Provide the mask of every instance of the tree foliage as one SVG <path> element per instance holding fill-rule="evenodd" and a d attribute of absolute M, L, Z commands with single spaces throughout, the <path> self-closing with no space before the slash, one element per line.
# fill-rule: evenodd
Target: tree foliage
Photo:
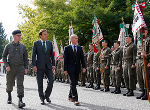
<path fill-rule="evenodd" d="M 5 34 L 5 30 L 1 22 L 0 25 L 0 60 L 2 58 L 2 54 L 4 47 L 6 44 L 7 43 L 9 42 L 6 40 L 7 35 Z"/>
<path fill-rule="evenodd" d="M 28 6 L 25 6 L 19 5 L 20 13 L 23 17 L 25 21 L 24 23 L 19 25 L 19 27 L 22 32 L 24 37 L 23 37 L 22 41 L 27 47 L 29 54 L 29 56 L 31 56 L 32 46 L 33 42 L 38 39 L 39 39 L 38 34 L 39 30 L 43 28 L 47 29 L 48 31 L 49 38 L 48 39 L 52 41 L 52 37 L 54 33 L 55 34 L 57 41 L 58 45 L 60 45 L 61 40 L 64 46 L 68 44 L 68 34 L 69 36 L 68 30 L 68 26 L 71 20 L 74 29 L 74 33 L 78 35 L 79 37 L 79 45 L 81 45 L 85 46 L 85 49 L 88 50 L 88 45 L 92 40 L 92 27 L 93 29 L 92 22 L 93 18 L 95 15 L 99 19 L 100 27 L 102 31 L 104 38 L 108 40 L 110 44 L 109 46 L 112 45 L 112 41 L 118 38 L 120 30 L 119 25 L 122 21 L 121 19 L 123 16 L 125 23 L 130 24 L 132 24 L 133 18 L 133 14 L 132 5 L 135 4 L 135 0 L 73 0 L 69 1 L 69 4 L 66 4 L 66 0 L 34 0 L 34 4 L 35 8 L 33 9 Z M 146 7 L 144 10 L 144 18 L 148 26 L 150 25 L 149 22 L 150 6 L 148 3 Z"/>

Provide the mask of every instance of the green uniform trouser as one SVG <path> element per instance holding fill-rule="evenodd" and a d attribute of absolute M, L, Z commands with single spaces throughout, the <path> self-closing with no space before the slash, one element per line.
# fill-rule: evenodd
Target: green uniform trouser
<path fill-rule="evenodd" d="M 146 81 L 144 68 L 143 59 L 138 59 L 136 64 L 137 68 L 136 70 L 138 82 L 139 83 L 139 87 L 143 90 L 146 89 Z M 149 87 L 150 89 L 150 84 L 149 73 L 149 71 L 150 73 L 149 68 L 147 68 L 147 78 Z M 146 66 L 147 66 L 147 65 L 146 64 Z"/>
<path fill-rule="evenodd" d="M 93 71 L 93 67 L 88 67 L 88 71 L 89 83 L 92 84 L 93 84 L 94 80 Z"/>
<path fill-rule="evenodd" d="M 135 68 L 133 69 L 131 68 L 132 64 L 131 60 L 127 60 L 129 61 L 124 61 L 123 68 L 123 75 L 125 82 L 126 88 L 128 89 L 135 90 L 136 86 L 136 72 Z"/>
<path fill-rule="evenodd" d="M 121 80 L 122 74 L 121 73 L 121 69 L 119 70 L 117 70 L 118 65 L 117 67 L 117 65 L 113 65 L 112 68 L 112 77 L 113 85 L 116 87 L 120 87 L 121 85 Z"/>
<path fill-rule="evenodd" d="M 95 75 L 95 83 L 98 85 L 102 84 L 101 83 L 101 77 L 100 70 L 98 70 L 95 68 L 94 67 L 93 72 Z"/>
<path fill-rule="evenodd" d="M 110 66 L 107 70 L 106 68 L 105 70 L 106 64 L 105 62 L 102 62 L 102 65 L 104 77 L 104 82 L 105 86 L 109 86 L 110 84 Z"/>
<path fill-rule="evenodd" d="M 11 93 L 13 90 L 13 85 L 14 87 L 15 78 L 17 81 L 17 90 L 18 98 L 20 96 L 24 97 L 24 88 L 23 84 L 24 80 L 24 74 L 25 70 L 24 66 L 19 66 L 21 65 L 14 66 L 10 65 L 10 70 L 11 71 L 7 72 L 6 79 L 6 87 L 7 85 L 6 91 L 7 93 Z"/>

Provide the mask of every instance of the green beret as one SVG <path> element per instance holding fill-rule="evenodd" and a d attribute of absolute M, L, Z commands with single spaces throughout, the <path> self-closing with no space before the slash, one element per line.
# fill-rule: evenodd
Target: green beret
<path fill-rule="evenodd" d="M 128 37 L 132 38 L 134 37 L 130 34 L 129 34 L 124 37 Z"/>
<path fill-rule="evenodd" d="M 108 41 L 106 40 L 102 40 L 102 42 L 108 43 Z"/>
<path fill-rule="evenodd" d="M 19 30 L 14 30 L 12 33 L 12 35 L 21 34 L 21 31 Z"/>

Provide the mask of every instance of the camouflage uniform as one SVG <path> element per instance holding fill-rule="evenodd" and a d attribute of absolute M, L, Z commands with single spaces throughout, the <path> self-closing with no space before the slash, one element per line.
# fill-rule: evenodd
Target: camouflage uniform
<path fill-rule="evenodd" d="M 137 62 L 136 61 L 137 70 L 136 68 L 137 77 L 139 85 L 140 89 L 141 87 L 142 93 L 142 94 L 136 98 L 139 99 L 146 100 L 147 99 L 146 86 L 146 82 L 145 73 L 144 69 L 143 56 L 141 56 L 142 50 L 142 46 L 140 42 L 140 40 L 137 44 L 137 58 L 136 56 Z M 145 51 L 147 55 L 147 57 L 145 57 L 146 67 L 147 71 L 147 75 L 148 85 L 150 86 L 149 72 L 149 68 L 147 66 L 148 63 L 150 58 L 150 38 L 148 37 L 145 39 L 144 39 L 143 43 L 145 47 L 144 48 Z"/>
<path fill-rule="evenodd" d="M 134 89 L 135 91 L 136 83 L 136 72 L 135 68 L 133 69 L 130 67 L 133 65 L 135 65 L 136 61 L 136 57 L 137 49 L 136 45 L 132 42 L 128 44 L 126 44 L 123 48 L 123 74 L 125 82 L 126 88 L 128 89 L 127 93 L 123 94 L 125 97 L 125 95 L 130 96 L 134 95 L 133 92 Z"/>
<path fill-rule="evenodd" d="M 100 89 L 101 80 L 100 67 L 100 61 L 99 56 L 100 56 L 99 52 L 95 53 L 94 52 L 93 65 L 93 73 L 95 74 L 96 80 L 95 78 L 96 85 L 95 89 L 98 90 L 96 89 Z M 97 69 L 98 69 L 98 70 L 97 71 Z"/>
<path fill-rule="evenodd" d="M 110 61 L 111 53 L 111 49 L 109 47 L 105 47 L 107 48 L 103 48 L 101 51 L 102 60 L 101 58 L 102 62 L 102 66 L 104 77 L 105 90 L 106 92 L 109 91 L 110 79 Z M 108 68 L 109 69 L 105 69 L 106 65 Z"/>
<path fill-rule="evenodd" d="M 6 79 L 6 83 L 7 87 L 6 89 L 7 93 L 11 93 L 12 92 L 15 80 L 16 78 L 17 82 L 17 91 L 18 97 L 24 97 L 24 88 L 23 84 L 24 80 L 24 73 L 26 68 L 27 70 L 28 66 L 28 55 L 26 49 L 26 48 L 23 44 L 19 43 L 12 42 L 8 44 L 7 44 L 4 49 L 2 57 L 5 65 L 7 67 L 9 66 L 11 71 L 7 72 Z M 8 60 L 7 58 L 8 56 Z"/>
<path fill-rule="evenodd" d="M 88 74 L 89 82 L 90 83 L 88 87 L 88 88 L 92 88 L 93 86 L 94 79 L 93 72 L 93 58 L 94 54 L 93 50 L 90 50 L 90 52 L 88 52 L 87 63 L 88 66 L 87 67 Z"/>
<path fill-rule="evenodd" d="M 121 73 L 122 67 L 122 49 L 120 48 L 115 49 L 112 53 L 112 58 L 111 56 L 112 60 L 112 75 L 113 85 L 115 86 L 115 90 L 111 92 L 113 93 L 117 93 L 115 94 L 121 93 L 120 89 L 121 85 L 121 81 L 122 71 Z M 120 67 L 120 70 L 117 69 L 117 67 Z"/>
<path fill-rule="evenodd" d="M 86 78 L 86 76 L 87 72 L 83 73 L 81 70 L 81 86 L 85 86 Z M 85 64 L 87 64 L 87 55 L 89 54 L 85 53 L 84 52 L 84 56 Z"/>

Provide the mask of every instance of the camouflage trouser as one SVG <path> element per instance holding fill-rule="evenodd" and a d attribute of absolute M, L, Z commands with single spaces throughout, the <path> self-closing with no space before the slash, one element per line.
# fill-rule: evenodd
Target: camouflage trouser
<path fill-rule="evenodd" d="M 98 85 L 102 84 L 101 83 L 101 77 L 100 70 L 98 70 L 95 68 L 94 67 L 93 72 L 95 75 L 95 83 Z"/>
<path fill-rule="evenodd" d="M 118 65 L 117 67 L 117 65 L 113 65 L 112 68 L 112 77 L 113 85 L 116 87 L 120 87 L 121 85 L 121 79 L 122 75 L 121 70 L 117 70 Z"/>
<path fill-rule="evenodd" d="M 137 69 L 136 69 L 138 84 L 139 82 L 139 86 L 142 90 L 146 89 L 146 81 L 144 68 L 143 59 L 138 59 L 136 63 Z M 149 74 L 149 70 L 150 68 L 147 68 L 146 72 L 147 70 L 147 78 L 149 87 L 150 89 L 150 83 Z"/>
<path fill-rule="evenodd" d="M 24 88 L 23 84 L 24 80 L 24 73 L 25 71 L 24 66 L 18 66 L 20 65 L 16 66 L 10 66 L 10 70 L 11 69 L 8 73 L 7 71 L 6 80 L 6 87 L 7 85 L 6 90 L 7 93 L 11 93 L 13 91 L 13 87 L 15 82 L 15 78 L 17 81 L 17 90 L 18 98 L 20 96 L 24 97 Z"/>
<path fill-rule="evenodd" d="M 133 69 L 131 68 L 132 64 L 131 60 L 127 60 L 129 61 L 124 61 L 123 66 L 123 75 L 125 83 L 127 89 L 135 90 L 136 86 L 136 69 L 135 68 Z"/>
<path fill-rule="evenodd" d="M 103 61 L 102 66 L 104 77 L 104 82 L 105 86 L 109 86 L 110 84 L 110 67 L 107 69 L 105 69 L 106 65 L 105 61 L 104 63 Z"/>
<path fill-rule="evenodd" d="M 86 71 L 84 74 L 81 70 L 81 84 L 85 84 L 86 80 Z"/>
<path fill-rule="evenodd" d="M 87 68 L 88 72 L 89 83 L 93 84 L 94 80 L 93 69 L 93 67 L 89 67 Z"/>

